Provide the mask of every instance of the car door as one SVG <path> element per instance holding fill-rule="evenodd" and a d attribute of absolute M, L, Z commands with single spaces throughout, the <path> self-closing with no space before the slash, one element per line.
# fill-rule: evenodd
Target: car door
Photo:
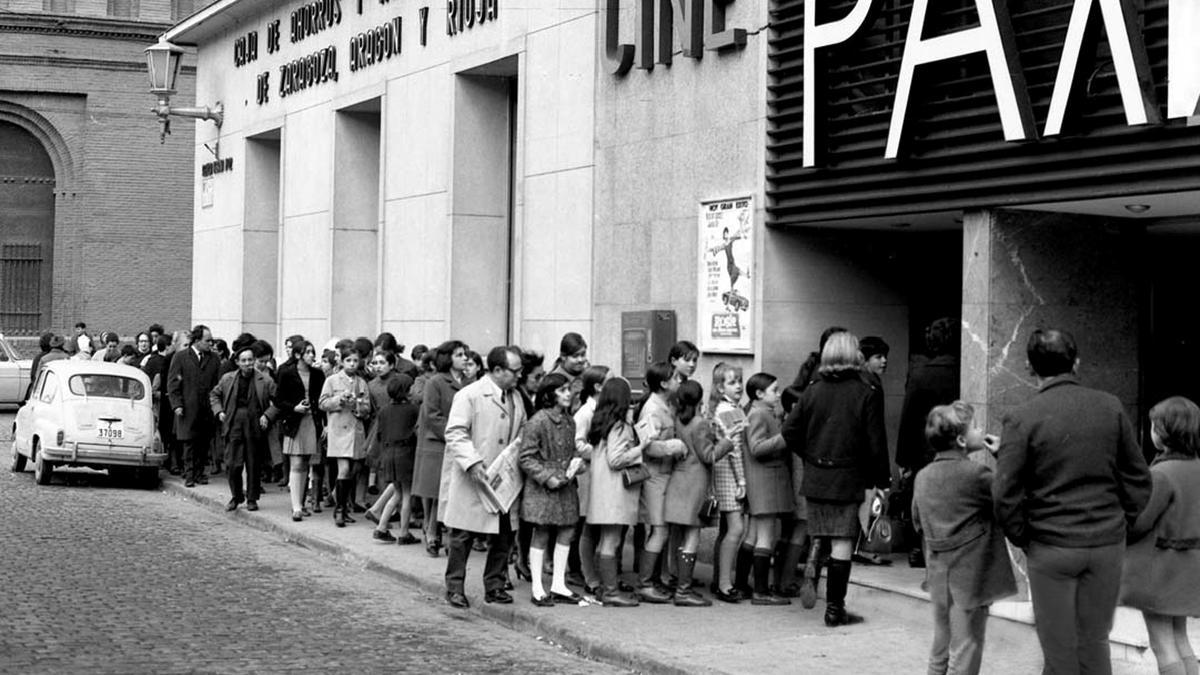
<path fill-rule="evenodd" d="M 27 402 L 18 410 L 15 420 L 14 443 L 21 454 L 30 456 L 30 439 L 32 434 L 34 414 L 39 402 L 39 397 L 46 381 L 47 371 L 43 371 L 35 382 Z"/>
<path fill-rule="evenodd" d="M 20 402 L 24 394 L 24 386 L 26 382 L 22 380 L 22 370 L 5 344 L 0 343 L 0 404 L 14 404 Z"/>

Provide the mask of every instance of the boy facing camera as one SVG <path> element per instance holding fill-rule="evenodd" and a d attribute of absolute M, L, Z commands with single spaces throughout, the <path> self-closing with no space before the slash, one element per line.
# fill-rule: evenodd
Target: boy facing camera
<path fill-rule="evenodd" d="M 992 492 L 993 472 L 988 466 L 969 460 L 967 453 L 986 448 L 994 454 L 1000 441 L 994 436 L 987 436 L 973 423 L 974 408 L 961 400 L 933 408 L 926 418 L 925 435 L 936 457 L 916 475 L 912 510 L 914 523 L 924 534 L 928 586 L 933 606 L 935 625 L 928 674 L 979 673 L 990 604 L 1017 591 L 1002 532 L 994 521 Z"/>

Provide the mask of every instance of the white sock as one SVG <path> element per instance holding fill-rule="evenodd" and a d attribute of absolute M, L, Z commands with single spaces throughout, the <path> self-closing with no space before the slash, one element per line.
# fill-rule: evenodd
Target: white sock
<path fill-rule="evenodd" d="M 568 561 L 570 545 L 556 544 L 553 554 L 553 570 L 551 591 L 563 595 L 572 595 L 573 593 L 566 584 L 565 577 L 568 565 Z"/>
<path fill-rule="evenodd" d="M 532 597 L 539 598 L 545 597 L 546 593 L 543 586 L 542 569 L 545 551 L 541 549 L 531 547 L 529 551 L 529 563 L 532 580 Z"/>

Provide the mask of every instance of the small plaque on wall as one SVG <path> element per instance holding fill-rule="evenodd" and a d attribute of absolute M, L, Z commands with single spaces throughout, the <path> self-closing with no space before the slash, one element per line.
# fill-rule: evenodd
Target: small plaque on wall
<path fill-rule="evenodd" d="M 209 208 L 213 206 L 214 188 L 213 178 L 204 178 L 202 182 L 200 199 L 202 208 Z"/>
<path fill-rule="evenodd" d="M 754 309 L 751 305 L 752 289 L 751 273 L 753 264 L 753 198 L 746 197 L 701 203 L 699 207 L 699 269 L 698 310 L 699 324 L 697 328 L 701 351 L 724 353 L 753 353 L 753 344 L 751 330 Z"/>

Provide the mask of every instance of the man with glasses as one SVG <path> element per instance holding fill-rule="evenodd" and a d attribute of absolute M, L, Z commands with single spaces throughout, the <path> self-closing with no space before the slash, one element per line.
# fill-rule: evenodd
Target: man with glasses
<path fill-rule="evenodd" d="M 207 326 L 197 325 L 190 331 L 191 347 L 171 358 L 168 372 L 167 391 L 175 417 L 175 436 L 183 445 L 185 487 L 194 487 L 196 483 L 207 484 L 204 469 L 208 461 L 208 452 L 215 426 L 209 399 L 209 394 L 219 381 L 219 359 L 211 351 L 212 334 Z"/>
<path fill-rule="evenodd" d="M 526 414 L 515 389 L 522 371 L 522 352 L 512 345 L 492 348 L 487 357 L 488 374 L 455 394 L 445 429 L 446 449 L 450 472 L 444 521 L 449 530 L 448 558 L 446 574 L 446 600 L 453 607 L 464 608 L 470 606 L 463 590 L 467 563 L 475 535 L 486 535 L 488 542 L 487 558 L 483 572 L 486 603 L 511 604 L 512 598 L 505 590 L 506 570 L 513 539 L 510 518 L 507 513 L 491 513 L 480 495 L 480 489 L 487 481 L 486 468 L 519 436 Z"/>

